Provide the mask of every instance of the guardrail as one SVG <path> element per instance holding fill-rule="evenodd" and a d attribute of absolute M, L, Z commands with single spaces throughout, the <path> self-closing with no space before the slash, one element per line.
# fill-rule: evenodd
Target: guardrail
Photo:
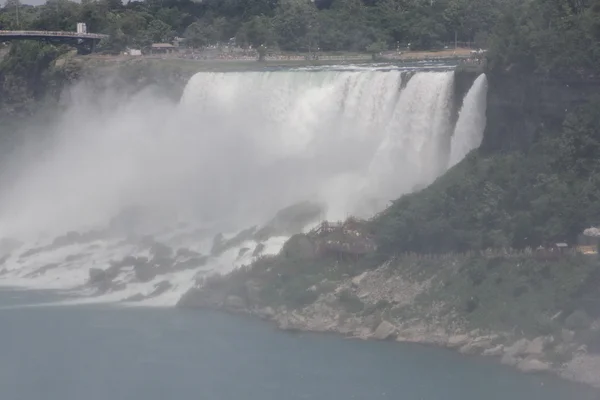
<path fill-rule="evenodd" d="M 0 37 L 5 36 L 18 36 L 41 37 L 68 37 L 84 39 L 102 39 L 110 37 L 104 34 L 84 33 L 61 31 L 24 31 L 4 30 L 0 30 Z"/>

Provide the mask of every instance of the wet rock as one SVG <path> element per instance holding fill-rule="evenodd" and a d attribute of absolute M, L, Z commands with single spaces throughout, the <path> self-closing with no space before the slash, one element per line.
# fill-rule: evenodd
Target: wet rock
<path fill-rule="evenodd" d="M 244 242 L 253 239 L 254 234 L 256 230 L 256 226 L 243 230 L 236 235 L 232 238 L 227 240 L 221 233 L 215 236 L 211 250 L 211 256 L 218 256 L 230 249 L 236 247 L 240 245 Z"/>
<path fill-rule="evenodd" d="M 463 354 L 474 355 L 482 353 L 483 351 L 491 346 L 491 340 L 484 338 L 479 337 L 475 339 L 464 345 L 458 351 Z"/>
<path fill-rule="evenodd" d="M 238 258 L 242 257 L 245 254 L 250 250 L 248 247 L 243 247 L 245 248 L 241 248 L 238 252 Z"/>
<path fill-rule="evenodd" d="M 368 272 L 367 270 L 359 275 L 353 278 L 351 282 L 352 282 L 353 285 L 358 287 L 364 278 L 367 276 Z"/>
<path fill-rule="evenodd" d="M 379 340 L 384 340 L 389 339 L 396 335 L 398 329 L 394 325 L 389 322 L 384 320 L 379 325 L 372 334 L 372 338 Z"/>
<path fill-rule="evenodd" d="M 574 340 L 575 336 L 575 332 L 571 330 L 566 329 L 562 329 L 561 332 L 561 337 L 562 341 L 566 343 L 570 343 Z"/>
<path fill-rule="evenodd" d="M 561 372 L 561 377 L 579 382 L 583 382 L 600 389 L 600 374 L 597 372 L 600 371 L 600 355 L 596 355 L 582 354 L 574 358 L 567 363 L 566 363 L 565 367 Z"/>
<path fill-rule="evenodd" d="M 170 282 L 166 281 L 161 281 L 154 286 L 154 290 L 146 297 L 155 297 L 160 295 L 172 288 L 172 284 Z"/>
<path fill-rule="evenodd" d="M 222 305 L 225 299 L 225 295 L 221 292 L 217 291 L 206 290 L 198 288 L 190 288 L 180 299 L 175 306 L 182 308 L 217 308 Z"/>
<path fill-rule="evenodd" d="M 302 316 L 294 312 L 290 313 L 284 312 L 285 313 L 277 314 L 276 317 L 277 323 L 279 328 L 283 330 L 292 330 L 290 331 L 298 330 L 302 330 L 306 329 L 306 319 Z"/>
<path fill-rule="evenodd" d="M 89 271 L 89 282 L 92 284 L 103 281 L 107 278 L 107 275 L 105 271 L 101 269 L 97 268 L 91 268 Z"/>
<path fill-rule="evenodd" d="M 139 293 L 129 297 L 124 300 L 126 302 L 138 302 L 143 300 L 147 297 Z"/>
<path fill-rule="evenodd" d="M 504 346 L 500 344 L 494 347 L 487 349 L 484 350 L 482 354 L 484 356 L 502 356 L 504 348 Z"/>
<path fill-rule="evenodd" d="M 581 310 L 576 310 L 565 319 L 565 325 L 568 329 L 573 330 L 583 330 L 588 328 L 591 324 L 591 320 L 587 313 Z"/>
<path fill-rule="evenodd" d="M 552 368 L 549 363 L 542 361 L 534 357 L 529 357 L 517 363 L 517 367 L 520 371 L 533 373 L 534 372 L 541 372 L 548 371 Z"/>
<path fill-rule="evenodd" d="M 447 343 L 447 347 L 452 348 L 459 348 L 464 346 L 468 343 L 470 339 L 468 335 L 464 334 L 460 334 L 462 335 L 454 335 L 449 337 Z"/>
<path fill-rule="evenodd" d="M 311 223 L 319 220 L 324 210 L 323 206 L 319 204 L 306 201 L 291 205 L 278 211 L 274 217 L 263 227 L 256 232 L 255 237 L 257 241 L 263 241 L 274 236 L 286 236 L 300 233 L 304 227 Z"/>
<path fill-rule="evenodd" d="M 177 261 L 172 267 L 172 271 L 180 271 L 188 269 L 192 269 L 200 267 L 205 265 L 208 261 L 208 256 L 203 256 L 197 257 L 192 258 L 182 261 Z"/>
<path fill-rule="evenodd" d="M 296 234 L 289 239 L 284 245 L 282 250 L 282 254 L 287 258 L 306 260 L 314 259 L 316 256 L 316 248 L 313 242 L 305 235 L 300 234 Z"/>
<path fill-rule="evenodd" d="M 519 363 L 519 359 L 514 356 L 510 355 L 511 354 L 504 353 L 501 359 L 501 363 L 505 365 L 514 366 L 518 364 Z"/>
<path fill-rule="evenodd" d="M 545 346 L 548 341 L 548 339 L 540 336 L 541 337 L 537 337 L 527 344 L 526 348 L 525 349 L 524 354 L 531 355 L 539 355 L 543 354 L 543 351 Z"/>
<path fill-rule="evenodd" d="M 43 274 L 46 272 L 59 266 L 59 264 L 55 263 L 51 263 L 39 268 L 34 271 L 30 273 L 25 275 L 25 277 L 30 278 L 38 276 Z"/>
<path fill-rule="evenodd" d="M 71 262 L 81 259 L 87 256 L 87 254 L 72 254 L 65 257 L 64 261 L 68 263 Z"/>
<path fill-rule="evenodd" d="M 510 356 L 514 357 L 518 357 L 527 353 L 526 352 L 529 342 L 527 339 L 524 338 L 519 340 L 512 345 L 504 348 L 504 353 Z"/>
<path fill-rule="evenodd" d="M 262 243 L 258 243 L 252 254 L 253 257 L 257 257 L 262 254 L 263 250 L 264 252 L 265 245 Z"/>
<path fill-rule="evenodd" d="M 179 248 L 176 252 L 176 253 L 175 257 L 179 259 L 180 258 L 197 258 L 201 256 L 201 253 L 185 248 Z"/>
<path fill-rule="evenodd" d="M 240 297 L 238 296 L 230 295 L 226 297 L 224 304 L 227 307 L 231 309 L 237 310 L 241 310 L 245 308 L 246 308 L 246 304 L 244 300 Z"/>
<path fill-rule="evenodd" d="M 258 316 L 263 319 L 271 319 L 275 316 L 275 312 L 273 308 L 269 306 L 266 307 L 261 309 L 259 309 L 254 313 Z"/>
<path fill-rule="evenodd" d="M 260 298 L 261 286 L 256 282 L 251 280 L 246 282 L 245 281 L 244 285 L 246 292 L 246 296 L 250 304 L 256 304 L 260 303 Z"/>
<path fill-rule="evenodd" d="M 141 282 L 147 282 L 152 280 L 156 277 L 157 273 L 156 269 L 151 266 L 152 265 L 146 264 L 139 264 L 134 266 L 134 271 L 136 279 Z"/>
<path fill-rule="evenodd" d="M 170 259 L 173 255 L 173 250 L 168 246 L 162 243 L 154 241 L 151 245 L 150 248 L 150 253 L 153 257 L 155 260 L 159 260 Z"/>

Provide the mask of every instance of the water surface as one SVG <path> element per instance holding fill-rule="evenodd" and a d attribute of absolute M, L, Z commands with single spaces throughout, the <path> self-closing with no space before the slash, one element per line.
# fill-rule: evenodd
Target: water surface
<path fill-rule="evenodd" d="M 321 399 L 483 400 L 510 399 L 579 400 L 598 399 L 597 391 L 547 376 L 524 375 L 486 359 L 468 358 L 447 350 L 405 344 L 346 340 L 334 335 L 292 334 L 279 331 L 266 323 L 252 319 L 210 312 L 185 311 L 174 309 L 128 308 L 89 306 L 55 306 L 21 307 L 29 301 L 49 301 L 51 295 L 47 293 L 0 291 L 0 369 L 0 398 L 4 400 L 157 400 L 161 399 L 254 400 Z"/>

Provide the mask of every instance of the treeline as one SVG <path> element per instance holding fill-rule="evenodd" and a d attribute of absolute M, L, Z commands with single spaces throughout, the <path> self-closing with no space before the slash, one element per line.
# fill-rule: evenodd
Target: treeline
<path fill-rule="evenodd" d="M 575 73 L 584 77 L 600 74 L 600 0 L 531 0 L 527 1 L 509 0 L 515 4 L 504 8 L 494 29 L 493 40 L 490 41 L 490 69 L 498 72 L 535 73 L 555 76 Z"/>
<path fill-rule="evenodd" d="M 190 46 L 198 48 L 219 43 L 228 43 L 233 37 L 238 45 L 258 47 L 263 44 L 269 47 L 286 51 L 309 51 L 319 49 L 326 51 L 364 51 L 368 48 L 394 49 L 400 42 L 403 46 L 409 43 L 413 49 L 430 49 L 457 40 L 463 42 L 473 42 L 483 47 L 506 0 L 314 0 L 206 0 L 202 1 L 180 0 L 160 0 L 130 1 L 123 5 L 120 0 L 84 0 L 80 3 L 68 0 L 49 0 L 43 5 L 37 7 L 21 5 L 18 0 L 9 0 L 0 11 L 0 29 L 75 30 L 77 22 L 85 22 L 90 32 L 111 34 L 111 39 L 103 44 L 106 51 L 119 51 L 128 46 L 142 48 L 154 42 L 170 42 L 175 36 L 185 38 Z"/>
<path fill-rule="evenodd" d="M 75 30 L 77 22 L 85 22 L 90 32 L 109 34 L 111 39 L 101 44 L 104 51 L 117 52 L 129 47 L 144 48 L 155 42 L 170 42 L 176 37 L 185 38 L 188 46 L 198 48 L 234 40 L 241 47 L 266 45 L 270 49 L 289 51 L 380 51 L 410 44 L 411 49 L 433 49 L 455 41 L 472 43 L 477 47 L 490 47 L 490 66 L 491 70 L 561 74 L 575 71 L 581 74 L 600 71 L 600 0 L 287 0 L 160 0 L 130 1 L 124 4 L 119 0 L 84 0 L 80 3 L 68 0 L 49 0 L 43 5 L 34 7 L 20 4 L 18 0 L 8 0 L 0 12 L 0 29 Z"/>

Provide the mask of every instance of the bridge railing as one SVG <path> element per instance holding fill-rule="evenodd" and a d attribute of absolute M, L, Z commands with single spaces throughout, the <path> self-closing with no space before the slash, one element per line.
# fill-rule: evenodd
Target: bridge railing
<path fill-rule="evenodd" d="M 0 30 L 0 36 L 34 36 L 38 37 L 42 36 L 51 37 L 69 37 L 87 39 L 99 39 L 108 38 L 108 35 L 101 34 L 85 33 L 72 32 L 62 31 L 27 31 L 23 30 L 21 31 L 9 30 Z"/>

